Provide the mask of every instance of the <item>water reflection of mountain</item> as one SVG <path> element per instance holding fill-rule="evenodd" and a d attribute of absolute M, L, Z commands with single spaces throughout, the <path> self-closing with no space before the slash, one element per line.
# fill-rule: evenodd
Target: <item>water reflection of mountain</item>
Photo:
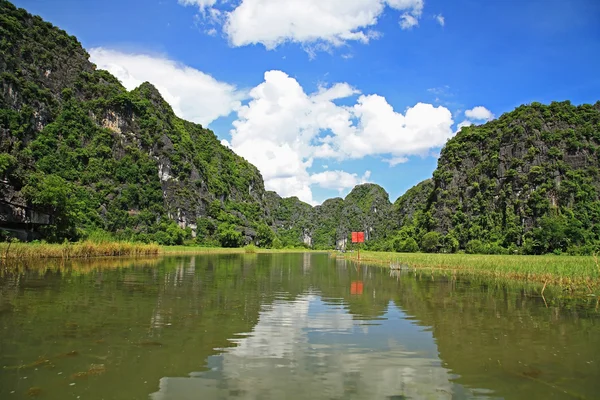
<path fill-rule="evenodd" d="M 261 311 L 257 325 L 247 337 L 232 340 L 238 346 L 225 349 L 223 354 L 209 358 L 210 372 L 192 373 L 190 378 L 166 377 L 160 380 L 160 390 L 151 396 L 155 400 L 171 399 L 226 398 L 233 395 L 241 399 L 271 399 L 292 398 L 325 399 L 359 398 L 363 399 L 390 398 L 423 398 L 450 399 L 455 385 L 450 382 L 451 376 L 437 357 L 437 350 L 431 333 L 406 320 L 404 314 L 392 304 L 378 324 L 368 325 L 355 321 L 343 307 L 326 304 L 315 294 L 305 294 L 292 301 L 278 300 Z"/>
<path fill-rule="evenodd" d="M 45 399 L 64 399 L 65 378 L 102 362 L 107 372 L 68 387 L 72 394 L 89 399 L 145 399 L 151 392 L 159 399 L 182 398 L 187 393 L 214 393 L 205 398 L 241 396 L 259 398 L 274 397 L 283 391 L 302 398 L 304 393 L 329 393 L 331 398 L 371 398 L 376 395 L 447 398 L 449 390 L 456 399 L 471 396 L 462 387 L 491 389 L 491 396 L 521 399 L 571 397 L 596 398 L 600 390 L 600 313 L 594 310 L 596 299 L 570 300 L 547 299 L 548 309 L 542 299 L 523 290 L 486 283 L 471 283 L 404 273 L 390 278 L 388 271 L 313 254 L 247 255 L 169 257 L 149 265 L 135 260 L 120 263 L 117 268 L 93 264 L 77 264 L 0 274 L 0 366 L 13 366 L 31 363 L 48 355 L 64 375 L 51 368 L 41 368 L 27 375 L 27 385 L 43 387 Z M 19 369 L 0 369 L 0 399 L 8 396 L 24 384 Z M 51 358 L 76 350 L 78 357 Z"/>

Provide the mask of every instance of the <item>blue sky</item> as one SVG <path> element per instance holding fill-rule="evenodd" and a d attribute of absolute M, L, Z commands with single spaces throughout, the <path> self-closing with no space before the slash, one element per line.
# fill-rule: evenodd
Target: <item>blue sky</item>
<path fill-rule="evenodd" d="M 308 202 L 318 203 L 327 198 L 347 194 L 353 185 L 369 180 L 386 188 L 392 201 L 413 185 L 432 175 L 440 146 L 465 123 L 482 123 L 524 103 L 569 100 L 576 104 L 600 101 L 600 2 L 593 0 L 458 1 L 410 0 L 92 0 L 17 0 L 14 4 L 40 16 L 78 37 L 97 65 L 114 73 L 130 89 L 147 79 L 156 85 L 180 116 L 209 127 L 234 150 L 259 167 L 268 187 L 284 196 L 295 195 Z"/>

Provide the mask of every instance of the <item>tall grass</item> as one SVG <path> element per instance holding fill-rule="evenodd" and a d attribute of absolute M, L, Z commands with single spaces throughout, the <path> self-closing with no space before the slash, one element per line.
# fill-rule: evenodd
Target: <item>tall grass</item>
<path fill-rule="evenodd" d="M 243 248 L 230 248 L 187 246 L 161 246 L 157 244 L 149 244 L 121 241 L 116 241 L 110 236 L 99 234 L 88 236 L 87 240 L 80 242 L 58 244 L 38 243 L 14 243 L 0 242 L 0 260 L 43 259 L 65 259 L 122 256 L 126 257 L 155 256 L 163 254 L 230 254 L 253 253 L 274 253 L 307 252 L 312 250 L 300 249 L 262 249 L 250 244 Z"/>
<path fill-rule="evenodd" d="M 419 253 L 395 253 L 364 251 L 361 255 L 361 262 L 372 262 L 388 265 L 394 268 L 405 268 L 440 270 L 448 271 L 454 273 L 475 273 L 481 276 L 497 278 L 520 280 L 557 285 L 567 288 L 589 288 L 591 292 L 600 289 L 600 268 L 592 256 L 560 256 L 548 255 L 540 256 L 500 255 L 439 254 Z M 356 258 L 356 253 L 344 253 L 343 258 Z"/>
<path fill-rule="evenodd" d="M 57 244 L 39 243 L 0 243 L 0 258 L 6 260 L 19 260 L 32 258 L 43 259 L 48 259 L 57 258 L 61 259 L 82 258 L 124 256 L 132 257 L 147 256 L 154 256 L 159 254 L 161 249 L 159 245 L 127 242 L 108 242 L 104 241 L 98 242 L 89 240 L 81 242 Z"/>
<path fill-rule="evenodd" d="M 51 259 L 47 259 L 42 262 L 38 259 L 24 259 L 17 262 L 11 262 L 9 268 L 0 268 L 0 278 L 7 276 L 29 272 L 37 273 L 43 275 L 48 271 L 64 273 L 70 273 L 76 275 L 82 275 L 90 272 L 111 269 L 129 268 L 133 266 L 138 267 L 154 267 L 160 262 L 160 258 L 149 256 L 151 257 L 124 257 L 84 258 L 66 260 L 57 258 Z"/>

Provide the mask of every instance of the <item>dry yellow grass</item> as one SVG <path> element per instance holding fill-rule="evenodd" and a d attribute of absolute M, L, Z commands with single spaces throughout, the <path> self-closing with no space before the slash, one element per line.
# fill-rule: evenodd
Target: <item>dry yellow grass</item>
<path fill-rule="evenodd" d="M 0 243 L 0 258 L 6 260 L 18 260 L 35 258 L 40 259 L 49 259 L 56 258 L 60 259 L 83 258 L 125 256 L 131 257 L 146 256 L 153 256 L 158 255 L 161 251 L 161 247 L 155 244 L 150 244 L 123 242 L 103 242 L 99 243 L 90 241 L 59 244 L 37 243 Z"/>

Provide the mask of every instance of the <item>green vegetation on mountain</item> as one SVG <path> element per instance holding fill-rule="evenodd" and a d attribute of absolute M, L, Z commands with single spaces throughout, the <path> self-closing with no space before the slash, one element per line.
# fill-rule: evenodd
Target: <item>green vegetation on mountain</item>
<path fill-rule="evenodd" d="M 549 105 L 534 103 L 517 109 L 483 125 L 464 128 L 443 147 L 433 179 L 433 185 L 423 184 L 412 189 L 396 202 L 396 213 L 402 224 L 402 230 L 422 244 L 427 237 L 426 250 L 452 252 L 461 249 L 471 253 L 511 253 L 540 254 L 549 253 L 590 254 L 596 250 L 600 241 L 600 104 L 575 106 L 568 102 L 554 102 Z M 430 232 L 436 232 L 437 244 Z"/>
<path fill-rule="evenodd" d="M 200 241 L 227 246 L 238 246 L 248 241 L 262 225 L 264 184 L 257 169 L 222 145 L 211 131 L 177 117 L 153 86 L 147 82 L 129 93 L 109 72 L 97 70 L 88 60 L 88 55 L 75 38 L 3 0 L 0 0 L 0 174 L 10 189 L 3 192 L 3 200 L 34 207 L 52 214 L 55 222 L 43 232 L 46 239 L 56 241 L 83 239 L 96 229 L 111 232 L 115 238 L 167 244 L 182 244 L 200 230 Z"/>
<path fill-rule="evenodd" d="M 274 221 L 273 225 L 284 246 L 302 246 L 319 249 L 349 248 L 351 241 L 351 231 L 365 231 L 366 246 L 378 249 L 385 249 L 389 241 L 388 236 L 394 234 L 397 225 L 391 217 L 392 205 L 389 200 L 389 195 L 381 186 L 369 183 L 356 186 L 345 198 L 335 198 L 326 200 L 323 204 L 314 207 L 302 202 L 296 197 L 282 199 L 274 193 L 270 194 L 268 204 Z"/>

